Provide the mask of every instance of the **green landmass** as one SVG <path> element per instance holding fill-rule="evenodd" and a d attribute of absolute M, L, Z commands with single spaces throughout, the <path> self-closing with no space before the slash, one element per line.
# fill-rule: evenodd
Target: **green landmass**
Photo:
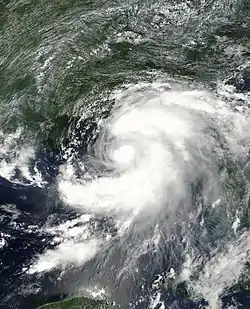
<path fill-rule="evenodd" d="M 43 305 L 36 309 L 108 309 L 111 307 L 107 300 L 95 300 L 84 297 L 75 297 L 77 298 L 73 298 L 61 301 L 51 303 Z"/>
<path fill-rule="evenodd" d="M 229 289 L 229 293 L 236 293 L 242 291 L 249 291 L 250 289 L 250 270 L 249 265 L 247 269 L 244 273 L 243 273 L 235 284 Z"/>

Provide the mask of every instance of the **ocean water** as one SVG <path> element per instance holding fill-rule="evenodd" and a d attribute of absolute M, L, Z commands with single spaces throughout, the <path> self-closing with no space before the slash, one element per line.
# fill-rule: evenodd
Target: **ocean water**
<path fill-rule="evenodd" d="M 0 2 L 0 232 L 0 308 L 31 309 L 48 302 L 70 296 L 109 297 L 119 308 L 211 308 L 250 308 L 249 275 L 250 224 L 249 206 L 250 82 L 250 4 L 249 0 L 89 1 L 48 0 L 4 1 Z"/>

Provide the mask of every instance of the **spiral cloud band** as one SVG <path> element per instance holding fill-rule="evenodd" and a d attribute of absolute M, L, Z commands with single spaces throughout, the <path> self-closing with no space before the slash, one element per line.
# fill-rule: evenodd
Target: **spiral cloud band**
<path fill-rule="evenodd" d="M 106 121 L 101 124 L 100 133 L 94 146 L 94 155 L 90 159 L 104 171 L 101 176 L 93 175 L 90 180 L 74 179 L 69 179 L 64 175 L 59 182 L 59 190 L 65 202 L 84 211 L 106 215 L 126 215 L 133 216 L 149 214 L 156 214 L 158 209 L 165 208 L 171 217 L 178 212 L 186 213 L 191 205 L 187 201 L 190 197 L 190 184 L 203 177 L 210 188 L 214 188 L 210 193 L 219 195 L 220 178 L 218 168 L 219 164 L 223 164 L 224 155 L 230 155 L 234 157 L 246 150 L 241 142 L 247 137 L 245 129 L 246 116 L 235 113 L 223 102 L 206 91 L 188 90 L 179 90 L 151 88 L 148 89 L 130 89 L 118 97 L 112 114 Z M 181 199 L 186 202 L 180 204 Z"/>

